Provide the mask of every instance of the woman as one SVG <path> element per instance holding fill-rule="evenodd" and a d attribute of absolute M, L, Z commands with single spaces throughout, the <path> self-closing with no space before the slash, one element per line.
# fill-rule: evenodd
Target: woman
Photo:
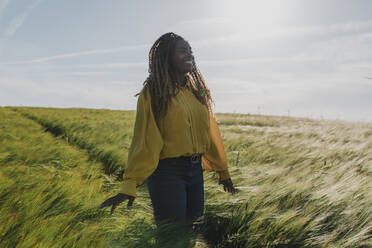
<path fill-rule="evenodd" d="M 99 207 L 112 206 L 111 215 L 120 203 L 128 199 L 128 208 L 131 208 L 136 195 L 136 187 L 146 181 L 153 207 L 155 220 L 170 220 L 193 221 L 202 219 L 204 211 L 204 194 L 203 169 L 216 172 L 219 183 L 223 185 L 224 190 L 234 194 L 236 191 L 230 178 L 226 157 L 218 127 L 211 106 L 212 101 L 210 92 L 196 66 L 190 45 L 181 37 L 173 33 L 166 33 L 155 42 L 149 53 L 149 74 L 139 95 L 133 139 L 129 150 L 127 167 L 123 176 L 123 183 L 120 193 L 104 201 Z"/>

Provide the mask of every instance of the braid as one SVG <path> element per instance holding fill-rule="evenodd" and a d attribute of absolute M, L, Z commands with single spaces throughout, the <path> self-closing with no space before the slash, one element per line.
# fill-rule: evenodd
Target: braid
<path fill-rule="evenodd" d="M 174 48 L 178 40 L 185 40 L 180 36 L 171 32 L 163 35 L 155 41 L 149 52 L 149 70 L 148 68 L 149 75 L 143 84 L 143 90 L 148 89 L 151 96 L 151 105 L 156 122 L 158 123 L 160 119 L 166 115 L 172 97 L 176 95 L 180 86 L 175 83 L 176 79 L 174 66 L 172 61 Z M 214 104 L 210 94 L 210 90 L 206 85 L 203 78 L 194 61 L 193 62 L 193 69 L 188 75 L 189 79 L 191 76 L 191 89 L 196 98 L 204 105 L 208 108 L 209 112 L 213 114 L 211 105 Z"/>

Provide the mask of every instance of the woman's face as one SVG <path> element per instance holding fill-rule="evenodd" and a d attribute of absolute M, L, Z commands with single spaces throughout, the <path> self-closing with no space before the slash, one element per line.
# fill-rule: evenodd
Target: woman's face
<path fill-rule="evenodd" d="M 174 55 L 173 59 L 174 65 L 176 71 L 181 74 L 185 74 L 192 71 L 194 58 L 192 54 L 191 48 L 187 42 L 183 40 L 178 40 L 176 43 L 174 50 Z"/>

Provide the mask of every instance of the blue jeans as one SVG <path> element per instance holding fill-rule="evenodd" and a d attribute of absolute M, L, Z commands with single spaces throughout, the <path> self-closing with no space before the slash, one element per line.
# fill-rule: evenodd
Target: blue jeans
<path fill-rule="evenodd" d="M 163 159 L 159 161 L 157 168 L 152 175 L 148 177 L 146 181 L 153 207 L 155 221 L 169 220 L 180 221 L 193 221 L 204 215 L 204 189 L 203 170 L 201 160 L 194 164 L 185 159 Z"/>

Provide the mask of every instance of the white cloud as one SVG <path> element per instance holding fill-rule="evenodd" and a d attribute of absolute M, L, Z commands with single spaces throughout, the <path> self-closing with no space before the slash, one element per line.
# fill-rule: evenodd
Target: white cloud
<path fill-rule="evenodd" d="M 275 29 L 261 30 L 258 32 L 254 32 L 242 31 L 241 29 L 237 29 L 232 22 L 227 21 L 223 22 L 223 19 L 219 21 L 225 25 L 230 24 L 229 34 L 219 32 L 223 36 L 214 36 L 210 38 L 191 41 L 193 47 L 207 47 L 213 45 L 224 45 L 228 44 L 231 45 L 237 42 L 242 43 L 249 41 L 258 41 L 274 39 L 278 39 L 309 36 L 314 37 L 324 36 L 331 37 L 342 35 L 347 35 L 348 33 L 359 32 L 370 32 L 372 29 L 372 20 L 337 23 L 332 25 L 327 25 L 295 26 L 286 26 L 276 27 Z M 215 25 L 212 21 L 206 22 L 202 19 L 200 23 Z M 209 27 L 202 30 L 204 30 L 207 35 L 208 33 Z M 197 21 L 192 24 L 198 27 Z M 232 32 L 233 29 L 236 32 Z"/>
<path fill-rule="evenodd" d="M 41 0 L 36 0 L 22 13 L 11 20 L 9 25 L 4 33 L 4 36 L 9 37 L 13 36 L 17 31 L 23 24 L 34 8 L 35 8 L 43 1 Z"/>
<path fill-rule="evenodd" d="M 100 49 L 84 51 L 69 53 L 60 54 L 51 56 L 28 60 L 19 61 L 8 63 L 4 63 L 0 65 L 10 65 L 25 64 L 29 64 L 46 62 L 56 60 L 86 56 L 91 55 L 105 54 L 135 50 L 147 49 L 150 46 L 146 44 L 142 45 L 124 46 L 120 47 L 107 49 Z"/>
<path fill-rule="evenodd" d="M 258 46 L 253 48 L 248 44 L 242 44 L 236 47 L 232 44 L 229 47 L 225 46 L 218 50 L 221 59 L 207 59 L 196 60 L 202 72 L 211 75 L 222 77 L 226 75 L 243 80 L 250 80 L 255 77 L 260 76 L 265 78 L 266 83 L 272 81 L 285 80 L 293 84 L 304 81 L 303 79 L 315 77 L 320 75 L 325 78 L 337 77 L 342 78 L 350 78 L 350 82 L 357 83 L 362 82 L 364 77 L 372 74 L 372 32 L 343 36 L 338 36 L 319 39 L 311 41 L 304 40 L 293 42 L 282 41 L 278 46 L 274 41 L 270 41 L 265 47 L 273 47 L 277 46 L 277 50 L 268 51 Z M 225 58 L 235 49 L 240 52 L 230 58 Z M 214 54 L 204 54 L 204 57 L 213 56 Z M 291 49 L 286 52 L 289 46 Z M 330 79 L 329 84 L 333 83 Z M 203 52 L 204 48 L 199 51 Z M 254 56 L 250 56 L 253 52 Z M 226 50 L 225 54 L 222 53 Z"/>
<path fill-rule="evenodd" d="M 220 17 L 214 18 L 203 18 L 183 21 L 175 23 L 170 24 L 163 32 L 168 32 L 169 30 L 178 34 L 182 36 L 187 40 L 193 40 L 204 39 L 204 37 L 217 37 L 221 35 L 221 30 L 224 30 L 223 34 L 226 36 L 235 31 L 230 28 L 234 24 L 232 19 Z"/>
<path fill-rule="evenodd" d="M 241 65 L 246 65 L 260 63 L 275 63 L 292 62 L 294 63 L 311 61 L 309 62 L 319 62 L 325 59 L 322 57 L 312 56 L 308 57 L 304 57 L 300 55 L 296 55 L 298 56 L 284 57 L 258 57 L 254 58 L 238 59 L 213 60 L 200 60 L 197 64 L 212 66 L 219 66 L 234 65 L 232 66 Z"/>
<path fill-rule="evenodd" d="M 357 121 L 367 121 L 372 122 L 372 111 L 370 107 L 372 103 L 369 96 L 372 94 L 372 83 L 366 84 L 349 84 L 354 80 L 350 77 L 345 78 L 334 75 L 328 76 L 320 76 L 301 79 L 296 82 L 281 83 L 281 78 L 276 78 L 270 84 L 265 80 L 238 80 L 231 78 L 211 78 L 206 82 L 210 88 L 216 104 L 216 112 L 229 112 L 252 113 L 275 115 L 285 115 L 311 117 L 318 117 L 322 116 L 328 119 L 338 119 Z"/>
<path fill-rule="evenodd" d="M 103 64 L 87 65 L 78 65 L 77 67 L 83 68 L 87 68 L 104 69 L 114 69 L 133 68 L 142 68 L 147 66 L 149 64 L 145 62 L 132 62 L 130 63 L 107 63 Z"/>
<path fill-rule="evenodd" d="M 0 19 L 1 17 L 3 12 L 6 8 L 8 4 L 9 0 L 0 0 Z"/>
<path fill-rule="evenodd" d="M 56 79 L 52 80 L 38 80 L 26 78 L 4 78 L 0 80 L 1 89 L 0 94 L 0 106 L 31 106 L 54 107 L 75 107 L 98 108 L 123 109 L 135 109 L 137 100 L 133 95 L 139 91 L 141 85 L 137 83 L 129 81 L 108 81 L 92 84 L 92 82 L 83 83 L 78 80 L 68 80 L 70 81 Z"/>

